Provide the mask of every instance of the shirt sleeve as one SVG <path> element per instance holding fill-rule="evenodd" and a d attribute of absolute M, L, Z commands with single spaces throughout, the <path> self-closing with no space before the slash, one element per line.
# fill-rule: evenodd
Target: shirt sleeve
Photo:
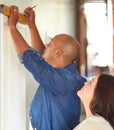
<path fill-rule="evenodd" d="M 22 63 L 29 72 L 31 72 L 36 81 L 40 82 L 40 75 L 41 73 L 44 69 L 43 65 L 44 63 L 44 59 L 43 61 L 42 56 L 43 50 L 39 51 L 39 52 L 32 48 L 29 48 L 29 49 L 21 54 L 18 55 L 19 58 L 21 63 Z"/>

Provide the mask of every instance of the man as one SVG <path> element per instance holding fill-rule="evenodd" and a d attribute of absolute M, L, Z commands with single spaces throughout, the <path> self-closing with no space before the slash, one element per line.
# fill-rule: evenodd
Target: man
<path fill-rule="evenodd" d="M 30 30 L 31 37 L 32 43 L 32 47 L 29 46 L 24 39 L 16 27 L 16 26 L 18 19 L 19 14 L 18 13 L 18 7 L 14 6 L 11 6 L 11 14 L 8 20 L 9 29 L 12 37 L 14 41 L 14 45 L 17 53 L 18 54 L 21 61 L 27 69 L 31 72 L 34 77 L 35 80 L 39 83 L 39 87 L 38 88 L 31 104 L 30 114 L 32 127 L 37 130 L 71 130 L 79 123 L 80 113 L 80 101 L 76 94 L 77 90 L 79 90 L 83 85 L 85 81 L 85 79 L 79 75 L 77 71 L 73 62 L 77 57 L 79 52 L 79 48 L 80 48 L 78 41 L 76 40 L 72 37 L 66 34 L 60 34 L 51 39 L 50 43 L 46 45 L 42 42 L 41 38 L 35 24 L 35 15 L 34 11 L 30 7 L 26 9 L 25 10 L 26 21 Z"/>

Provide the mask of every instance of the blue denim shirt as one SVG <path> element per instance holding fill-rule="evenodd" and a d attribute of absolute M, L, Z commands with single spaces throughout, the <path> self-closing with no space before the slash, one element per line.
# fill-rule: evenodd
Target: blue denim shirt
<path fill-rule="evenodd" d="M 85 79 L 79 75 L 77 71 L 76 70 L 75 64 L 72 64 L 64 68 L 54 68 L 42 59 L 41 54 L 41 52 L 38 52 L 32 48 L 30 48 L 30 49 L 24 52 L 23 54 L 19 55 L 19 57 L 21 61 L 24 65 L 32 74 L 35 80 L 39 83 L 39 87 L 38 87 L 30 107 L 30 115 L 31 119 L 32 127 L 37 130 L 71 130 L 79 123 L 80 113 L 81 108 L 80 105 L 80 101 L 76 93 L 83 85 L 85 81 Z"/>

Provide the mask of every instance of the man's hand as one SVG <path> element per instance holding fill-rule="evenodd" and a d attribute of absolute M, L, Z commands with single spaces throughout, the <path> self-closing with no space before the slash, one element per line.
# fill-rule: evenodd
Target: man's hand
<path fill-rule="evenodd" d="M 17 6 L 12 6 L 10 7 L 11 9 L 11 13 L 8 19 L 8 22 L 9 28 L 13 28 L 11 27 L 16 28 L 16 25 L 18 21 L 19 17 L 19 11 Z"/>
<path fill-rule="evenodd" d="M 30 28 L 35 25 L 35 14 L 34 10 L 30 7 L 29 7 L 24 10 L 24 11 L 26 19 L 26 23 L 28 24 L 29 28 Z"/>

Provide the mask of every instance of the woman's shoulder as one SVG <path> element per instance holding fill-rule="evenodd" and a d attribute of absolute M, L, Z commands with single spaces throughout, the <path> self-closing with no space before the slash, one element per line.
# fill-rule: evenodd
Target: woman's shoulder
<path fill-rule="evenodd" d="M 92 130 L 90 129 L 95 130 L 113 130 L 113 129 L 109 123 L 108 124 L 108 120 L 107 122 L 103 117 L 96 115 L 98 116 L 94 115 L 96 116 L 93 115 L 93 116 L 87 118 L 78 125 L 74 130 Z"/>

